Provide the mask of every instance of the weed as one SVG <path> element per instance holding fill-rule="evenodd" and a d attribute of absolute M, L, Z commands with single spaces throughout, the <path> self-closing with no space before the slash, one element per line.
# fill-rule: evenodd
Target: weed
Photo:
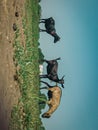
<path fill-rule="evenodd" d="M 39 87 L 40 86 L 39 81 L 39 54 L 41 55 L 43 56 L 41 50 L 40 50 L 40 54 L 39 52 L 39 47 L 38 49 L 39 43 L 38 44 L 39 35 L 38 22 L 40 17 L 38 12 L 39 7 L 38 2 L 35 1 L 37 0 L 26 0 L 25 7 L 25 16 L 23 16 L 22 21 L 22 27 L 24 31 L 25 40 L 21 38 L 21 33 L 20 29 L 17 24 L 17 29 L 15 33 L 15 38 L 13 46 L 14 48 L 14 60 L 16 68 L 16 74 L 18 78 L 19 87 L 20 87 L 21 96 L 19 100 L 17 105 L 13 107 L 10 123 L 9 130 L 39 130 L 43 129 L 44 130 L 44 127 L 42 127 L 42 122 L 40 118 L 40 109 L 41 109 L 39 105 L 40 94 Z M 24 47 L 21 43 L 21 41 L 23 41 L 25 45 Z"/>

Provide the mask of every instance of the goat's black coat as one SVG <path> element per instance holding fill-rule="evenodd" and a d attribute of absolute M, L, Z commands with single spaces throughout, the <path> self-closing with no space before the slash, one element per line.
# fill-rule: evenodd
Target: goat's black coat
<path fill-rule="evenodd" d="M 63 80 L 64 76 L 60 79 L 59 80 L 57 72 L 58 70 L 58 64 L 57 60 L 60 60 L 60 58 L 58 58 L 53 60 L 47 61 L 49 60 L 42 60 L 48 64 L 47 67 L 47 74 L 45 75 L 40 75 L 40 78 L 47 78 L 57 83 L 60 83 L 62 86 L 63 88 L 64 86 L 63 87 L 64 82 L 64 78 Z"/>

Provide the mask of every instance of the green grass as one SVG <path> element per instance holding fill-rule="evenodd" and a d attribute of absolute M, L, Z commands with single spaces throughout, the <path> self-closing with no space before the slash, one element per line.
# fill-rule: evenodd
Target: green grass
<path fill-rule="evenodd" d="M 17 105 L 13 107 L 12 113 L 11 114 L 11 118 L 9 128 L 11 130 L 45 130 L 45 129 L 40 118 L 40 112 L 39 100 L 41 95 L 39 89 L 40 84 L 39 81 L 39 62 L 40 58 L 39 54 L 41 54 L 41 50 L 39 53 L 39 45 L 38 41 L 39 37 L 39 29 L 38 24 L 40 16 L 40 7 L 37 0 L 26 0 L 25 7 L 25 15 L 22 19 L 22 25 L 24 30 L 25 40 L 25 46 L 21 45 L 20 30 L 17 25 L 17 29 L 15 33 L 15 41 L 13 45 L 15 51 L 14 52 L 14 62 L 17 69 L 16 73 L 17 81 L 19 85 L 21 96 L 19 100 Z M 43 98 L 44 98 L 43 94 L 42 97 Z"/>

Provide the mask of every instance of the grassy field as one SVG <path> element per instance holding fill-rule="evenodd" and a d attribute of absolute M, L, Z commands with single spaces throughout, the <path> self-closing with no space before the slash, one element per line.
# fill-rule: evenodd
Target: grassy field
<path fill-rule="evenodd" d="M 40 96 L 41 96 L 39 88 L 40 85 L 39 80 L 39 64 L 40 56 L 44 56 L 41 53 L 39 46 L 38 39 L 39 41 L 39 26 L 38 24 L 40 16 L 41 9 L 39 5 L 37 0 L 26 0 L 25 4 L 24 15 L 22 18 L 22 26 L 23 34 L 21 34 L 21 31 L 17 24 L 17 29 L 15 32 L 15 38 L 13 46 L 14 50 L 14 57 L 13 57 L 16 68 L 16 74 L 14 77 L 14 79 L 18 82 L 20 90 L 21 95 L 19 99 L 19 101 L 17 105 L 13 107 L 9 128 L 11 130 L 45 130 L 40 117 L 41 110 L 40 112 L 39 100 Z"/>

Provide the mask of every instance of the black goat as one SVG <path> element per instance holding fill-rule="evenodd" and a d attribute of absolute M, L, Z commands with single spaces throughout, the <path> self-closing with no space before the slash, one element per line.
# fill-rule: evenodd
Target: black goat
<path fill-rule="evenodd" d="M 56 112 L 55 111 L 58 107 L 60 103 L 62 92 L 61 88 L 60 87 L 56 85 L 54 86 L 50 86 L 47 82 L 41 81 L 43 83 L 47 85 L 49 87 L 44 87 L 39 89 L 47 89 L 48 91 L 48 95 L 47 93 L 48 97 L 48 101 L 45 102 L 47 103 L 49 107 L 48 111 L 43 114 L 42 115 L 43 118 L 50 118 L 52 113 Z M 45 103 L 44 101 L 43 103 Z"/>
<path fill-rule="evenodd" d="M 57 60 L 60 60 L 60 58 L 56 58 L 58 59 L 51 60 L 49 61 L 44 59 L 43 62 L 46 62 L 48 64 L 47 67 L 47 74 L 45 75 L 40 75 L 40 78 L 47 78 L 53 81 L 62 85 L 62 87 L 64 87 L 63 83 L 64 85 L 64 76 L 60 79 L 59 80 L 57 72 L 58 70 L 58 64 Z"/>
<path fill-rule="evenodd" d="M 54 37 L 54 43 L 55 43 L 60 40 L 60 37 L 57 35 L 55 27 L 55 22 L 53 18 L 51 16 L 50 18 L 44 19 L 40 19 L 40 23 L 44 23 L 45 25 L 46 30 L 42 29 L 40 29 L 40 31 L 45 32 L 46 32 Z"/>

